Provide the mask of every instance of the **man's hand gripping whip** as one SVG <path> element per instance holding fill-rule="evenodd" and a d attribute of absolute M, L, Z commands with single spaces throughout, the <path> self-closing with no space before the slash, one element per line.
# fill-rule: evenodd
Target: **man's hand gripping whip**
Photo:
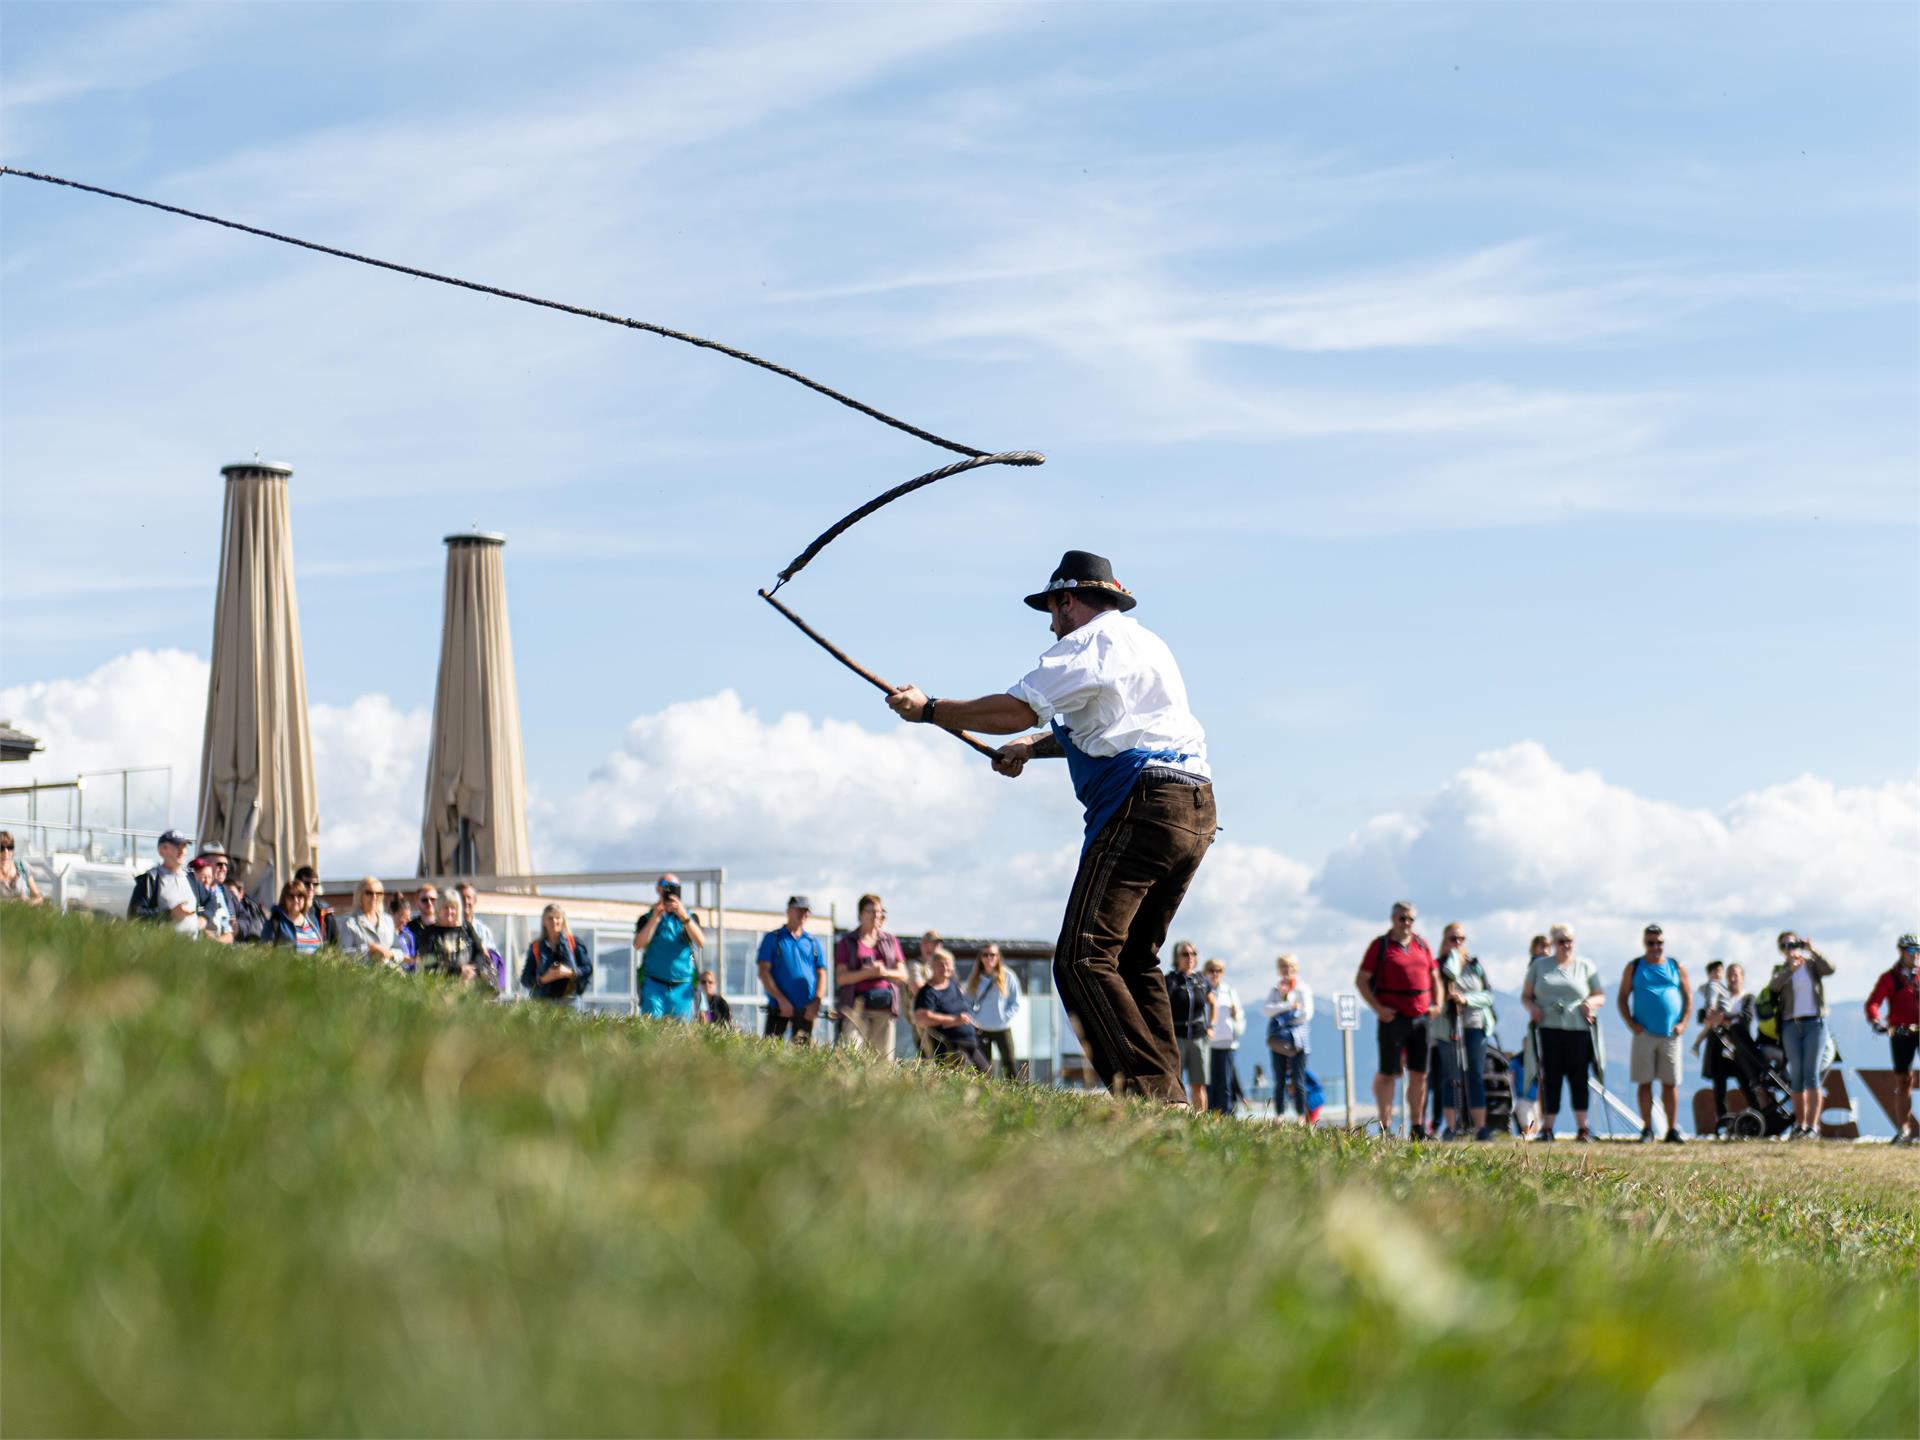
<path fill-rule="evenodd" d="M 889 695 L 899 689 L 858 664 L 775 598 L 775 594 L 842 533 L 876 511 L 918 489 L 962 472 L 990 465 L 1034 466 L 1044 463 L 1044 455 L 1031 451 L 985 452 L 942 437 L 898 419 L 796 371 L 722 343 L 651 323 L 416 268 L 148 199 L 47 174 L 0 166 L 0 174 L 73 189 L 176 215 L 396 273 L 637 330 L 709 350 L 780 375 L 883 424 L 965 457 L 891 488 L 845 516 L 812 541 L 778 576 L 772 589 L 756 592 L 833 658 Z M 964 732 L 948 732 L 990 759 L 996 751 Z"/>

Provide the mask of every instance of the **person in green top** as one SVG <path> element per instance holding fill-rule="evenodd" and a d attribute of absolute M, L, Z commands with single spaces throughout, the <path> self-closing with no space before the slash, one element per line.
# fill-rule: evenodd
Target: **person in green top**
<path fill-rule="evenodd" d="M 1566 1082 L 1577 1126 L 1576 1142 L 1592 1140 L 1587 1123 L 1588 1077 L 1594 1059 L 1593 1024 L 1603 1005 L 1604 994 L 1595 966 L 1575 953 L 1575 938 L 1571 926 L 1557 923 L 1549 931 L 1553 952 L 1530 963 L 1521 998 L 1538 1031 L 1542 1078 L 1539 1100 L 1541 1114 L 1538 1141 L 1552 1142 L 1562 1077 Z"/>

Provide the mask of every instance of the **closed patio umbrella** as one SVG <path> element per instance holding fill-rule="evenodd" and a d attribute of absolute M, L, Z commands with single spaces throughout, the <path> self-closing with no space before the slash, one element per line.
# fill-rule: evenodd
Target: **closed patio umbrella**
<path fill-rule="evenodd" d="M 288 495 L 289 467 L 255 461 L 222 467 L 226 486 L 211 665 L 200 775 L 198 838 L 225 845 L 233 873 L 251 894 L 271 896 L 302 864 L 317 864 L 318 812 L 295 582 Z"/>
<path fill-rule="evenodd" d="M 531 872 L 519 710 L 505 595 L 502 536 L 482 533 L 448 535 L 442 642 L 427 772 L 419 873 L 423 875 L 519 875 Z"/>

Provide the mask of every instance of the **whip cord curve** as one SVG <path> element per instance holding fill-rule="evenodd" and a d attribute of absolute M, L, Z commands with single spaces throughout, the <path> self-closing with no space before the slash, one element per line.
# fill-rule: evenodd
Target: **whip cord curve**
<path fill-rule="evenodd" d="M 892 688 L 833 645 L 772 596 L 846 529 L 904 495 L 945 478 L 988 465 L 1034 466 L 1044 464 L 1045 456 L 1034 451 L 987 452 L 956 442 L 897 418 L 792 369 L 732 346 L 668 327 L 406 265 L 72 179 L 1 165 L 0 174 L 80 191 L 171 214 L 391 272 L 635 330 L 715 352 L 786 378 L 880 423 L 966 458 L 908 480 L 855 509 L 817 537 L 779 573 L 772 590 L 757 592 L 837 661 L 886 691 Z M 991 756 L 992 751 L 964 732 L 947 731 L 980 753 Z"/>

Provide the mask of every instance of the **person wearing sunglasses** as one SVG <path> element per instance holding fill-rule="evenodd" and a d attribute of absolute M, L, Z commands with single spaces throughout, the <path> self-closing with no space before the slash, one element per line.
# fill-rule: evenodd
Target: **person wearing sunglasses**
<path fill-rule="evenodd" d="M 10 832 L 0 830 L 0 899 L 32 905 L 41 905 L 43 898 L 29 870 L 18 862 L 14 838 Z"/>
<path fill-rule="evenodd" d="M 382 965 L 398 970 L 403 960 L 397 945 L 393 918 L 384 908 L 384 886 L 376 877 L 366 876 L 358 885 L 355 896 L 356 910 L 339 922 L 340 948 L 347 955 L 362 958 L 370 965 Z"/>

